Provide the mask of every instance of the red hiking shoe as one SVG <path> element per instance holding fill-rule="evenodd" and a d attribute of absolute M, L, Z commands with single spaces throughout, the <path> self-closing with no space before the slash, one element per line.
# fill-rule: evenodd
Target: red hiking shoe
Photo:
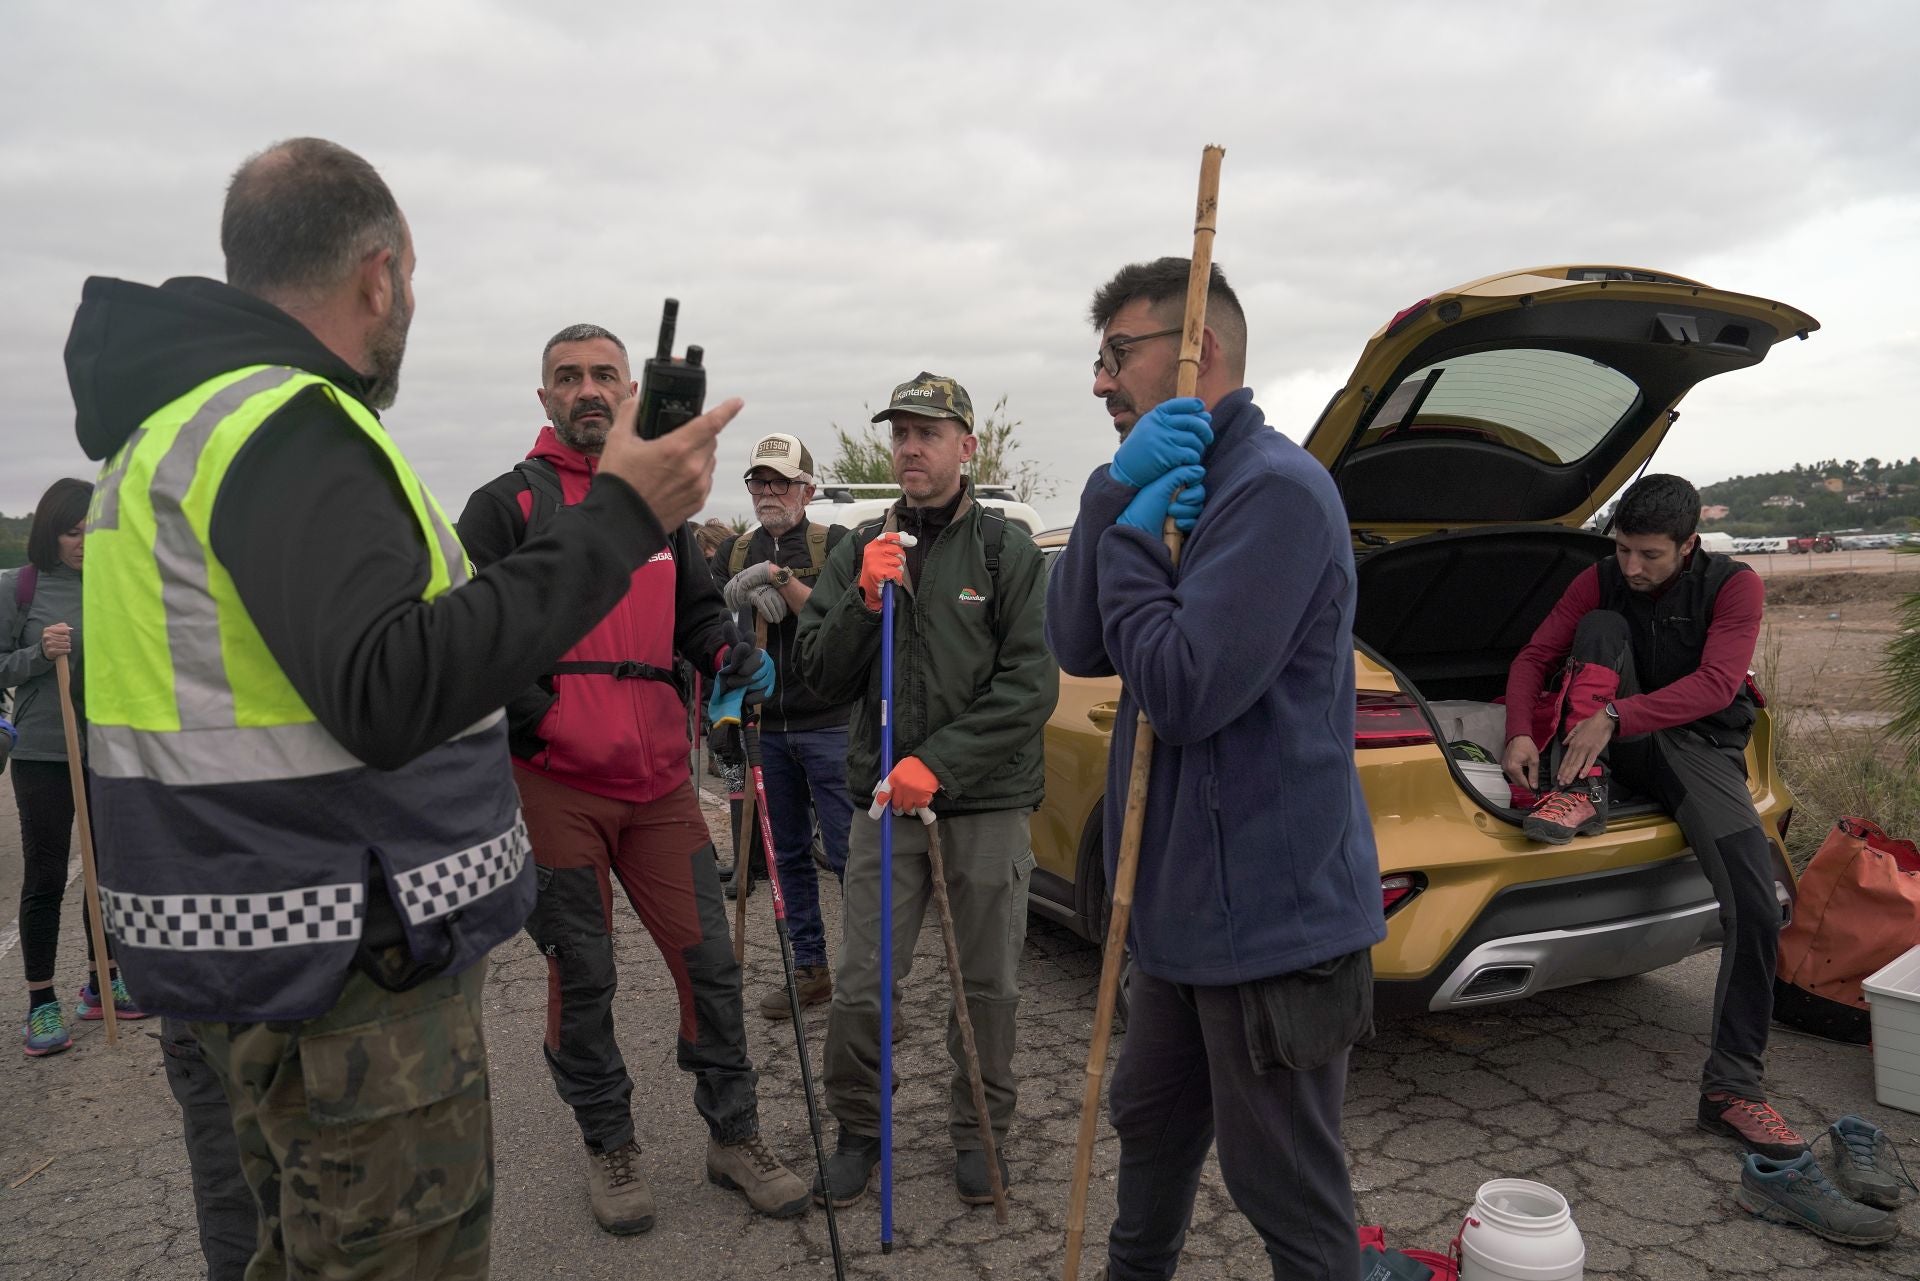
<path fill-rule="evenodd" d="M 1596 768 L 1583 783 L 1570 788 L 1550 792 L 1542 796 L 1523 822 L 1523 830 L 1528 839 L 1556 845 L 1565 844 L 1576 838 L 1601 834 L 1606 830 L 1608 809 L 1606 779 Z"/>
<path fill-rule="evenodd" d="M 1807 1144 L 1767 1102 L 1739 1098 L 1729 1094 L 1717 1093 L 1702 1096 L 1699 1102 L 1697 1124 L 1701 1130 L 1736 1139 L 1751 1152 L 1778 1160 L 1791 1160 L 1807 1150 Z"/>

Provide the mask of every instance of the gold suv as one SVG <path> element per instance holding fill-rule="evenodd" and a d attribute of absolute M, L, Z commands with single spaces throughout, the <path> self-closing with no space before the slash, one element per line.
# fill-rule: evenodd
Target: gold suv
<path fill-rule="evenodd" d="M 1527 842 L 1497 766 L 1504 732 L 1501 698 L 1510 662 L 1578 571 L 1613 553 L 1611 539 L 1582 526 L 1642 468 L 1678 417 L 1676 405 L 1698 381 L 1758 364 L 1776 343 L 1817 330 L 1814 318 L 1782 304 L 1643 269 L 1563 265 L 1492 276 L 1415 302 L 1374 333 L 1345 385 L 1335 393 L 1304 444 L 1336 477 L 1348 512 L 1358 570 L 1356 763 L 1374 823 L 1388 936 L 1373 952 L 1383 1008 L 1443 1010 L 1509 1000 L 1572 984 L 1648 972 L 1720 942 L 1717 901 L 1674 821 L 1646 798 L 1616 795 L 1606 833 L 1554 848 Z M 1108 918 L 1100 814 L 1118 682 L 1062 676 L 1060 701 L 1046 729 L 1047 800 L 1033 818 L 1033 909 L 1099 940 Z M 1773 839 L 1782 914 L 1790 913 L 1795 884 L 1783 843 L 1794 801 L 1775 769 L 1769 713 L 1762 707 L 1747 754 L 1751 793 Z M 1066 529 L 1038 537 L 1051 558 L 1067 543 Z"/>

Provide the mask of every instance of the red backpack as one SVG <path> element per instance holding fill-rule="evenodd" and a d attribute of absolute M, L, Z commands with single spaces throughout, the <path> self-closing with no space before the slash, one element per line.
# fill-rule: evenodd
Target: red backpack
<path fill-rule="evenodd" d="M 1830 1039 L 1865 1044 L 1871 1039 L 1870 1015 L 1862 990 L 1862 981 L 1920 941 L 1920 851 L 1911 840 L 1894 839 L 1869 820 L 1844 816 L 1839 820 L 1799 879 L 1793 919 L 1779 937 L 1774 1015 L 1785 1023 Z"/>

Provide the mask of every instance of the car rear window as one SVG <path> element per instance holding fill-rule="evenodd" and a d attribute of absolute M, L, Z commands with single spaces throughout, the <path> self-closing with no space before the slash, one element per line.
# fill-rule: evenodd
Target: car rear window
<path fill-rule="evenodd" d="M 1392 389 L 1355 447 L 1355 451 L 1446 435 L 1505 447 L 1551 464 L 1570 464 L 1588 456 L 1638 403 L 1641 391 L 1632 378 L 1589 357 L 1551 349 L 1507 348 L 1451 357 L 1414 371 Z"/>

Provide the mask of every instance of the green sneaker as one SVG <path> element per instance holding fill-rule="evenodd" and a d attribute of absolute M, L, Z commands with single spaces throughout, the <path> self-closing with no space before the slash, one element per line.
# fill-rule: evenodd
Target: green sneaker
<path fill-rule="evenodd" d="M 41 1057 L 65 1051 L 71 1047 L 72 1041 L 64 1020 L 62 1006 L 57 1000 L 33 1006 L 24 1028 L 24 1054 L 29 1057 Z"/>
<path fill-rule="evenodd" d="M 1870 1206 L 1890 1210 L 1896 1208 L 1902 1196 L 1902 1186 L 1914 1190 L 1914 1180 L 1908 1175 L 1891 1136 L 1857 1115 L 1848 1115 L 1829 1126 L 1827 1136 L 1831 1145 L 1834 1183 L 1849 1197 Z"/>
<path fill-rule="evenodd" d="M 1849 1199 L 1828 1178 L 1811 1152 L 1806 1152 L 1788 1162 L 1750 1153 L 1745 1159 L 1735 1199 L 1741 1207 L 1757 1217 L 1804 1228 L 1828 1240 L 1851 1245 L 1879 1245 L 1891 1240 L 1900 1233 L 1898 1221 L 1890 1214 Z"/>

